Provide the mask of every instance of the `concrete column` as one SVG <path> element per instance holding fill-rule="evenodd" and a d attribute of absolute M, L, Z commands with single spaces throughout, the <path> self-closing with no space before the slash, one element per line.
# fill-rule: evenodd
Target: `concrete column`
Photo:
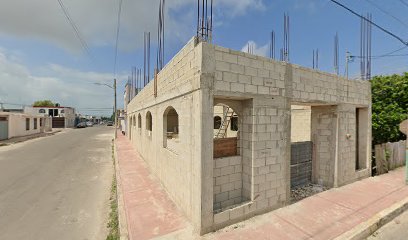
<path fill-rule="evenodd" d="M 338 125 L 337 116 L 337 106 L 312 106 L 311 111 L 311 127 L 313 147 L 312 174 L 312 181 L 328 187 L 334 187 L 335 169 L 335 163 L 337 144 L 337 123 Z"/>
<path fill-rule="evenodd" d="M 202 44 L 199 47 L 198 52 L 201 69 L 199 97 L 196 105 L 199 110 L 199 116 L 196 123 L 199 128 L 197 133 L 200 137 L 198 147 L 198 155 L 201 160 L 200 165 L 196 167 L 196 172 L 201 174 L 200 178 L 202 182 L 198 185 L 201 189 L 200 194 L 200 206 L 193 215 L 195 216 L 199 216 L 200 234 L 208 233 L 211 229 L 214 221 L 213 206 L 213 157 L 213 103 L 214 99 L 212 91 L 215 73 L 215 54 L 213 45 L 207 44 Z M 199 214 L 196 215 L 198 210 Z"/>

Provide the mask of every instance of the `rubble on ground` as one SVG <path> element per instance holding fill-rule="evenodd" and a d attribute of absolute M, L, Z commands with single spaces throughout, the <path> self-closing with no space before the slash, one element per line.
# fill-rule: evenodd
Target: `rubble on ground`
<path fill-rule="evenodd" d="M 311 196 L 318 193 L 328 190 L 328 188 L 317 184 L 310 184 L 312 183 L 301 186 L 291 188 L 291 203 L 294 203 L 303 199 Z"/>

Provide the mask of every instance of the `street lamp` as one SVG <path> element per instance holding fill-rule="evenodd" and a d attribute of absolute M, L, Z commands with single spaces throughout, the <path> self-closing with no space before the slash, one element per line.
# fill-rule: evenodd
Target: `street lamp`
<path fill-rule="evenodd" d="M 99 85 L 108 87 L 114 90 L 114 119 L 115 132 L 114 134 L 116 140 L 117 136 L 117 105 L 116 88 L 116 79 L 114 79 L 114 83 L 113 86 L 109 85 L 110 84 L 100 83 L 94 83 L 95 85 Z"/>

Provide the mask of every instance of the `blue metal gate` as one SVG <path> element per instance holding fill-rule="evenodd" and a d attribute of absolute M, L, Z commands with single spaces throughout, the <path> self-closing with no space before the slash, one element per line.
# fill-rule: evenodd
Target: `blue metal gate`
<path fill-rule="evenodd" d="M 3 140 L 8 139 L 8 121 L 6 120 L 1 120 L 0 118 L 0 140 Z"/>

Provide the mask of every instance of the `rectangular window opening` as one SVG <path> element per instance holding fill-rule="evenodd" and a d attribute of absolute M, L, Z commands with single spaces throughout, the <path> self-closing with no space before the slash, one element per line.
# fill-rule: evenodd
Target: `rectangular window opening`
<path fill-rule="evenodd" d="M 28 118 L 26 118 L 26 129 L 27 131 L 30 130 L 30 119 Z"/>

